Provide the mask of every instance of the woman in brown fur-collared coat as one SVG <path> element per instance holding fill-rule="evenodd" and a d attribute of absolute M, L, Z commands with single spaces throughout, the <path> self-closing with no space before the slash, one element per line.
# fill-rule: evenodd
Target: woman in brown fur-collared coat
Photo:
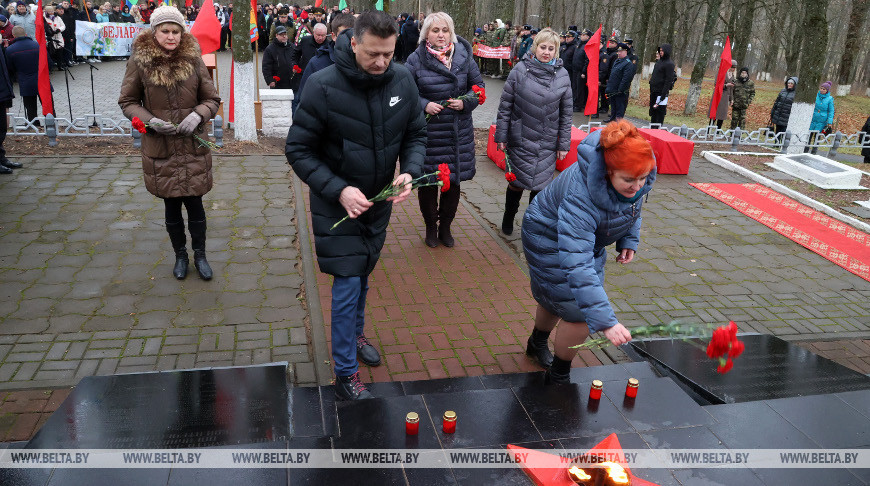
<path fill-rule="evenodd" d="M 151 14 L 151 30 L 143 30 L 134 41 L 132 55 L 127 64 L 119 104 L 127 118 L 137 117 L 149 126 L 142 138 L 142 159 L 146 190 L 165 201 L 166 227 L 177 258 L 173 273 L 177 279 L 185 279 L 189 262 L 187 253 L 182 204 L 186 207 L 194 257 L 194 264 L 201 278 L 207 280 L 212 279 L 212 271 L 205 257 L 206 221 L 202 198 L 213 186 L 212 159 L 208 147 L 203 146 L 191 135 L 203 133 L 204 125 L 217 113 L 220 99 L 201 57 L 199 45 L 194 37 L 185 31 L 183 15 L 174 7 L 162 5 Z"/>

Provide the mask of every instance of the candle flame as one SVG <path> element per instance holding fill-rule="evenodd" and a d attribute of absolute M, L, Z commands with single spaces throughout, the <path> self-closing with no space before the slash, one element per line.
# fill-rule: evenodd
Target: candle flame
<path fill-rule="evenodd" d="M 615 484 L 629 484 L 630 482 L 628 474 L 623 467 L 619 464 L 612 462 L 604 462 L 600 464 L 607 469 L 609 478 L 612 479 Z"/>
<path fill-rule="evenodd" d="M 577 481 L 588 480 L 593 478 L 582 469 L 577 466 L 572 466 L 568 471 L 573 480 Z"/>

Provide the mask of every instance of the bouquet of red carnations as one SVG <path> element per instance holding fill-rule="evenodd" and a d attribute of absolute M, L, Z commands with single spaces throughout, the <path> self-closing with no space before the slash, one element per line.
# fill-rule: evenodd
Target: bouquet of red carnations
<path fill-rule="evenodd" d="M 148 124 L 144 122 L 138 117 L 133 117 L 132 121 L 131 121 L 133 129 L 134 129 L 143 134 L 147 132 Z M 216 143 L 206 140 L 202 138 L 195 134 L 191 134 L 201 145 L 210 148 L 208 149 L 216 150 L 220 148 Z M 176 127 L 179 125 L 171 123 Z"/>
<path fill-rule="evenodd" d="M 423 175 L 410 181 L 412 189 L 430 186 L 439 186 L 442 192 L 446 192 L 450 187 L 450 182 L 449 178 L 450 172 L 448 164 L 439 164 L 438 170 L 433 173 Z M 396 185 L 394 180 L 382 189 L 376 196 L 368 199 L 369 202 L 383 201 L 391 197 L 397 196 L 404 191 L 404 185 Z M 350 217 L 346 216 L 329 228 L 332 230 Z"/>
<path fill-rule="evenodd" d="M 734 321 L 729 321 L 729 324 L 714 328 L 710 325 L 703 326 L 681 323 L 672 320 L 671 324 L 644 326 L 629 329 L 633 338 L 642 337 L 663 336 L 682 340 L 705 351 L 709 358 L 718 360 L 719 365 L 716 371 L 721 374 L 725 374 L 733 368 L 733 359 L 741 355 L 745 348 L 745 344 L 737 339 L 737 333 L 738 329 Z M 610 340 L 604 336 L 600 338 L 591 339 L 572 348 L 589 349 L 600 349 L 611 344 Z M 695 340 L 706 341 L 706 346 L 699 344 Z"/>
<path fill-rule="evenodd" d="M 486 99 L 485 88 L 475 85 L 471 88 L 474 95 L 464 95 L 454 98 L 454 100 L 465 100 L 471 97 L 476 95 L 478 99 L 478 105 L 483 105 Z M 449 100 L 444 100 L 437 103 L 442 106 L 446 106 L 449 104 Z M 428 121 L 434 116 L 426 113 L 426 121 Z"/>

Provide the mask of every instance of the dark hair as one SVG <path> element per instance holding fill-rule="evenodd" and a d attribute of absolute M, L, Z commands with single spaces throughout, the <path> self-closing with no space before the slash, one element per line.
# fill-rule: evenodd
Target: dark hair
<path fill-rule="evenodd" d="M 380 11 L 366 11 L 357 17 L 354 24 L 354 37 L 359 43 L 362 39 L 365 33 L 369 33 L 377 37 L 384 39 L 398 35 L 398 31 L 397 22 L 391 16 L 384 12 Z"/>
<path fill-rule="evenodd" d="M 351 15 L 343 13 L 336 13 L 334 17 L 330 23 L 330 28 L 332 33 L 338 34 L 340 28 L 353 28 L 356 19 Z"/>

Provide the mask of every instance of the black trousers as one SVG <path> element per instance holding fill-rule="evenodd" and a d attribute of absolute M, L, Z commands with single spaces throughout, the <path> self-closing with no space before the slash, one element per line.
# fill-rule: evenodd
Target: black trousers
<path fill-rule="evenodd" d="M 605 93 L 606 84 L 604 85 L 599 84 L 599 100 L 600 102 L 598 111 L 605 113 L 610 111 L 610 103 Z"/>
<path fill-rule="evenodd" d="M 624 117 L 627 106 L 628 94 L 626 93 L 618 93 L 610 96 L 609 100 L 611 104 L 611 118 L 607 121 L 612 121 Z"/>
<path fill-rule="evenodd" d="M 28 121 L 33 121 L 38 116 L 37 105 L 37 96 L 22 96 L 23 102 L 25 110 L 25 115 Z"/>
<path fill-rule="evenodd" d="M 0 119 L 0 160 L 6 160 L 6 154 L 5 149 L 3 146 L 7 133 L 8 128 L 7 107 L 3 105 L 2 110 L 2 119 Z"/>
<path fill-rule="evenodd" d="M 231 32 L 228 27 L 223 27 L 221 30 L 220 49 L 223 50 L 226 48 L 232 48 L 232 41 Z"/>
<path fill-rule="evenodd" d="M 182 215 L 182 205 L 187 208 L 188 221 L 204 221 L 206 218 L 202 200 L 202 196 L 183 196 L 185 197 L 164 198 L 165 210 L 165 221 L 168 223 L 183 223 L 184 219 Z"/>
<path fill-rule="evenodd" d="M 657 108 L 654 108 L 656 100 L 662 93 L 650 92 L 650 107 L 649 112 L 651 119 L 651 123 L 655 123 L 662 124 L 666 115 L 667 111 L 667 105 L 661 105 Z"/>
<path fill-rule="evenodd" d="M 575 83 L 576 88 L 573 93 L 573 108 L 575 112 L 584 112 L 588 96 L 588 87 L 586 83 L 586 78 L 583 77 L 577 72 Z"/>

